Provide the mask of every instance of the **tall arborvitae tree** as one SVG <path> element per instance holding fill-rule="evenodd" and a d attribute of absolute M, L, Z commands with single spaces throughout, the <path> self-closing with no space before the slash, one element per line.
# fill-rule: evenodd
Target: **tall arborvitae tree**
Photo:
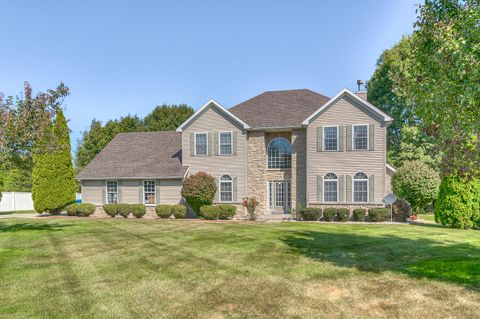
<path fill-rule="evenodd" d="M 71 155 L 71 149 L 68 125 L 63 112 L 58 111 L 53 127 L 47 128 L 42 140 L 37 142 L 35 146 L 34 158 L 33 181 L 32 193 L 35 209 L 39 212 L 49 212 L 55 214 L 59 213 L 65 206 L 75 201 L 75 189 L 76 187 Z"/>
<path fill-rule="evenodd" d="M 42 127 L 42 133 L 37 136 L 34 141 L 33 158 L 32 185 L 32 197 L 35 210 L 40 213 L 45 212 L 57 213 L 59 210 L 55 210 L 51 202 L 52 183 L 54 183 L 54 175 L 57 173 L 52 169 L 53 163 L 53 154 L 50 148 L 51 148 L 53 137 L 53 125 L 51 122 Z"/>

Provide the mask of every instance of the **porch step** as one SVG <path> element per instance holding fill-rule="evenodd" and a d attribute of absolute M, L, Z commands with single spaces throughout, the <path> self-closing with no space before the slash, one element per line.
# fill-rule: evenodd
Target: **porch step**
<path fill-rule="evenodd" d="M 258 220 L 263 221 L 288 221 L 292 219 L 292 215 L 290 214 L 264 214 L 260 216 L 259 216 Z"/>

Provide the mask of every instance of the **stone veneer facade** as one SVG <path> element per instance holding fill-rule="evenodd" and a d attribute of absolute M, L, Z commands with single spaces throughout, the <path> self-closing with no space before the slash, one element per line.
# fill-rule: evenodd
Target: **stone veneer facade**
<path fill-rule="evenodd" d="M 247 141 L 247 172 L 248 180 L 247 185 L 249 197 L 255 197 L 258 201 L 257 214 L 262 215 L 269 214 L 268 203 L 268 181 L 275 180 L 291 180 L 291 203 L 293 209 L 297 205 L 301 205 L 305 206 L 306 170 L 306 155 L 305 151 L 306 139 L 306 133 L 304 128 L 285 132 L 274 132 L 256 131 L 248 132 Z M 267 148 L 270 141 L 277 137 L 282 137 L 288 140 L 292 145 L 292 169 L 268 169 L 267 162 Z"/>

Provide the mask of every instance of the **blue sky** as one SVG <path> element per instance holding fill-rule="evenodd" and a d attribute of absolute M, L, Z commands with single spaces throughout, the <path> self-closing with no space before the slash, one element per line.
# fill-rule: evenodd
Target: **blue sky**
<path fill-rule="evenodd" d="M 30 81 L 35 91 L 53 88 L 62 80 L 71 88 L 71 94 L 66 101 L 66 113 L 72 133 L 72 147 L 94 117 L 103 121 L 129 114 L 147 115 L 158 103 L 187 103 L 196 109 L 212 97 L 227 108 L 267 90 L 308 88 L 331 97 L 344 87 L 355 89 L 356 79 L 368 79 L 373 73 L 376 61 L 381 53 L 412 31 L 417 0 L 313 1 L 103 1 L 0 1 L 0 91 L 7 95 L 15 95 L 22 91 L 23 81 Z"/>

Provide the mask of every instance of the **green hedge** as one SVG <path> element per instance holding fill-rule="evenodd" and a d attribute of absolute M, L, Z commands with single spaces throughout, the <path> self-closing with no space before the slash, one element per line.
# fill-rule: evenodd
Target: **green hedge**
<path fill-rule="evenodd" d="M 320 208 L 304 208 L 299 211 L 299 214 L 302 220 L 307 221 L 319 221 L 322 215 L 322 209 Z"/>
<path fill-rule="evenodd" d="M 67 206 L 66 205 L 66 209 L 65 207 L 68 216 L 76 216 L 77 212 L 77 204 L 71 204 Z"/>
<path fill-rule="evenodd" d="M 365 220 L 367 210 L 362 208 L 356 208 L 358 209 L 354 209 L 352 215 L 354 221 L 360 222 L 364 222 Z"/>
<path fill-rule="evenodd" d="M 155 208 L 156 214 L 161 218 L 169 218 L 173 215 L 176 219 L 182 219 L 186 218 L 187 209 L 185 205 L 170 205 L 160 204 L 162 205 L 157 205 Z"/>
<path fill-rule="evenodd" d="M 129 204 L 130 211 L 134 217 L 138 218 L 142 218 L 145 214 L 146 213 L 146 209 L 145 205 L 141 204 L 131 204 L 130 206 Z"/>
<path fill-rule="evenodd" d="M 390 212 L 388 208 L 370 208 L 368 211 L 368 215 L 369 221 L 374 222 L 384 222 L 389 220 L 390 218 Z"/>
<path fill-rule="evenodd" d="M 165 205 L 161 204 L 163 205 L 157 205 L 155 208 L 156 214 L 161 218 L 169 218 L 172 214 L 172 205 Z"/>
<path fill-rule="evenodd" d="M 115 217 L 117 215 L 118 211 L 118 204 L 105 204 L 104 206 L 103 204 L 103 209 L 105 212 L 107 214 L 112 217 Z"/>
<path fill-rule="evenodd" d="M 109 216 L 114 217 L 117 215 L 124 216 L 122 217 L 127 218 L 130 214 L 130 213 L 137 218 L 141 218 L 145 215 L 146 211 L 146 209 L 145 205 L 141 204 L 105 204 L 104 206 L 103 204 L 103 209 Z"/>
<path fill-rule="evenodd" d="M 205 206 L 200 207 L 200 216 L 208 220 L 214 220 L 219 218 L 220 214 L 220 210 L 218 206 L 207 205 L 203 205 Z"/>
<path fill-rule="evenodd" d="M 172 213 L 176 219 L 186 219 L 187 209 L 185 205 L 178 204 L 180 205 L 173 205 L 172 208 Z"/>
<path fill-rule="evenodd" d="M 117 210 L 117 214 L 125 218 L 128 218 L 128 216 L 131 212 L 130 205 L 128 204 L 117 204 L 118 206 Z"/>
<path fill-rule="evenodd" d="M 221 204 L 219 205 L 215 205 L 218 207 L 219 211 L 219 219 L 227 220 L 228 219 L 233 219 L 234 215 L 235 216 L 237 209 L 238 208 L 234 205 Z"/>
<path fill-rule="evenodd" d="M 337 211 L 337 220 L 341 222 L 345 222 L 349 220 L 350 214 L 350 210 L 347 208 L 338 208 Z"/>
<path fill-rule="evenodd" d="M 325 208 L 323 211 L 323 219 L 326 221 L 333 221 L 336 215 L 337 211 L 337 209 L 335 208 Z"/>
<path fill-rule="evenodd" d="M 84 203 L 80 203 L 82 204 L 71 204 L 66 207 L 67 215 L 70 216 L 82 216 L 87 217 L 94 213 L 96 208 L 94 204 Z"/>

